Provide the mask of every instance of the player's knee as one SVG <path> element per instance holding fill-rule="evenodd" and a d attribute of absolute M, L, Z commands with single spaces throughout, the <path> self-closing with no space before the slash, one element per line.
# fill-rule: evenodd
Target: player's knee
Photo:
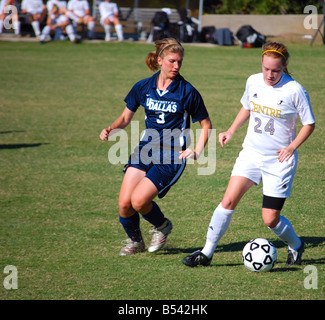
<path fill-rule="evenodd" d="M 137 195 L 133 195 L 131 198 L 131 204 L 134 210 L 138 212 L 142 212 L 144 207 L 145 207 L 146 203 L 146 201 L 141 196 Z"/>
<path fill-rule="evenodd" d="M 121 215 L 122 213 L 122 215 L 127 213 L 132 207 L 131 202 L 128 200 L 124 199 L 120 199 L 119 202 L 119 211 Z"/>
<path fill-rule="evenodd" d="M 279 221 L 279 217 L 274 211 L 274 214 L 263 215 L 263 220 L 266 226 L 272 229 L 273 228 L 275 228 Z"/>
<path fill-rule="evenodd" d="M 227 196 L 224 196 L 224 197 L 221 203 L 223 208 L 226 209 L 233 209 L 234 205 L 234 202 L 232 198 Z"/>

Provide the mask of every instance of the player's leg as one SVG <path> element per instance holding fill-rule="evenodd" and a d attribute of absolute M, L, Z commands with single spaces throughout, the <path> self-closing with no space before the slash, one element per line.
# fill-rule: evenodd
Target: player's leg
<path fill-rule="evenodd" d="M 133 208 L 142 214 L 143 218 L 153 225 L 154 229 L 150 231 L 152 234 L 152 239 L 148 249 L 149 252 L 155 252 L 161 249 L 166 243 L 168 234 L 172 231 L 172 222 L 165 217 L 157 203 L 152 200 L 157 196 L 159 192 L 155 184 L 148 178 L 143 178 L 136 187 L 132 194 L 131 202 Z"/>
<path fill-rule="evenodd" d="M 111 22 L 109 17 L 103 17 L 105 18 L 101 18 L 101 23 L 104 29 L 105 33 L 105 41 L 110 41 L 111 37 Z"/>
<path fill-rule="evenodd" d="M 295 232 L 293 227 L 289 220 L 285 217 L 281 215 L 281 211 L 285 201 L 285 198 L 279 198 L 264 196 L 263 199 L 262 217 L 264 222 L 282 241 L 288 245 L 288 256 L 287 265 L 297 264 L 301 264 L 301 257 L 304 250 L 304 245 L 303 241 L 299 238 Z"/>
<path fill-rule="evenodd" d="M 17 7 L 17 12 L 13 14 L 12 16 L 12 20 L 14 29 L 14 32 L 16 36 L 20 35 L 20 31 L 21 23 L 19 19 L 18 10 L 18 9 Z M 13 3 L 15 3 L 14 1 Z"/>
<path fill-rule="evenodd" d="M 304 250 L 304 243 L 296 234 L 289 220 L 280 214 L 281 212 L 286 198 L 290 197 L 292 185 L 297 165 L 297 152 L 287 161 L 282 163 L 279 163 L 277 156 L 268 158 L 263 163 L 262 171 L 263 181 L 263 205 L 262 216 L 265 223 L 280 239 L 288 245 L 288 256 L 287 265 L 297 264 L 301 264 L 301 257 Z"/>
<path fill-rule="evenodd" d="M 114 16 L 113 21 L 118 38 L 119 41 L 123 41 L 124 40 L 123 27 L 118 18 Z"/>
<path fill-rule="evenodd" d="M 50 36 L 51 30 L 50 26 L 48 25 L 46 25 L 43 29 L 41 34 L 40 37 L 40 43 L 44 43 L 44 42 L 46 39 L 47 38 Z"/>
<path fill-rule="evenodd" d="M 233 214 L 238 203 L 243 196 L 255 183 L 251 180 L 247 178 L 239 176 L 231 176 L 228 186 L 222 201 L 215 210 L 212 216 L 207 233 L 205 245 L 203 249 L 195 252 L 183 259 L 183 263 L 188 266 L 194 267 L 200 264 L 206 266 L 210 264 L 216 247 L 222 237 L 228 228 Z"/>
<path fill-rule="evenodd" d="M 95 22 L 93 17 L 89 15 L 84 19 L 84 24 L 87 25 L 88 33 L 88 37 L 89 39 L 93 39 L 94 37 Z"/>
<path fill-rule="evenodd" d="M 119 199 L 119 220 L 128 236 L 124 247 L 120 250 L 120 255 L 129 255 L 144 251 L 145 247 L 142 237 L 140 226 L 140 218 L 138 212 L 132 207 L 131 200 L 132 193 L 138 183 L 143 179 L 146 172 L 133 167 L 128 167 L 125 174 L 120 190 Z"/>
<path fill-rule="evenodd" d="M 40 14 L 34 14 L 29 16 L 30 22 L 34 31 L 36 37 L 39 37 L 41 35 L 40 26 Z"/>

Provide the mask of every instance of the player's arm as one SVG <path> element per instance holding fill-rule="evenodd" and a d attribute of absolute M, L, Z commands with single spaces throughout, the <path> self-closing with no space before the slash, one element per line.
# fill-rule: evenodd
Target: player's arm
<path fill-rule="evenodd" d="M 250 110 L 244 109 L 246 108 L 242 107 L 236 117 L 229 129 L 225 132 L 220 133 L 219 136 L 219 143 L 220 143 L 222 147 L 229 142 L 235 132 L 249 119 L 250 115 Z"/>
<path fill-rule="evenodd" d="M 53 30 L 56 30 L 54 29 L 61 27 L 59 28 L 63 28 L 67 26 L 68 26 L 69 22 L 69 20 L 68 20 L 64 21 L 64 22 L 52 25 L 49 27 Z"/>
<path fill-rule="evenodd" d="M 299 132 L 297 136 L 288 147 L 282 149 L 276 152 L 279 154 L 278 158 L 281 163 L 285 161 L 288 161 L 296 150 L 305 142 L 315 129 L 315 123 L 312 124 L 304 125 Z"/>
<path fill-rule="evenodd" d="M 108 137 L 111 131 L 115 129 L 124 129 L 131 121 L 134 115 L 134 112 L 133 112 L 126 107 L 120 117 L 117 118 L 112 125 L 107 128 L 103 129 L 100 135 L 100 139 L 104 141 L 109 139 L 108 138 Z"/>
<path fill-rule="evenodd" d="M 180 152 L 181 153 L 179 158 L 192 158 L 196 160 L 199 158 L 209 138 L 211 132 L 212 126 L 210 119 L 208 117 L 198 122 L 202 125 L 201 126 L 202 129 L 197 143 L 195 148 L 194 151 L 189 148 L 185 150 Z"/>
<path fill-rule="evenodd" d="M 27 14 L 26 5 L 27 7 L 26 2 L 26 0 L 23 0 L 21 4 L 21 9 L 23 14 Z"/>

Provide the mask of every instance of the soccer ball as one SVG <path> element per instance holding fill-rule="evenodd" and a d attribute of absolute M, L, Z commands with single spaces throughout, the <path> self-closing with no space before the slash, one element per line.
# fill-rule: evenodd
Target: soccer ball
<path fill-rule="evenodd" d="M 261 238 L 257 238 L 250 241 L 246 244 L 242 252 L 242 256 L 245 267 L 251 271 L 258 272 L 266 271 L 270 271 L 273 267 L 276 261 L 277 257 L 277 252 L 275 246 L 269 241 L 265 239 Z"/>

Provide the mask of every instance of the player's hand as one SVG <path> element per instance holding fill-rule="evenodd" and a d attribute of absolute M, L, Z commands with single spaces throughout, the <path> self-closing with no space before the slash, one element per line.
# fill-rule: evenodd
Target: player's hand
<path fill-rule="evenodd" d="M 295 151 L 293 148 L 287 147 L 282 149 L 278 151 L 277 150 L 278 155 L 278 159 L 281 163 L 285 161 L 288 161 L 292 156 Z"/>
<path fill-rule="evenodd" d="M 219 143 L 220 143 L 222 147 L 229 142 L 233 135 L 233 134 L 227 131 L 228 132 L 223 132 L 219 134 Z"/>
<path fill-rule="evenodd" d="M 180 154 L 179 159 L 187 159 L 191 158 L 195 160 L 197 160 L 198 156 L 196 152 L 189 148 L 185 149 L 187 150 L 181 151 L 180 150 Z"/>
<path fill-rule="evenodd" d="M 110 126 L 109 128 L 103 129 L 99 136 L 102 141 L 104 141 L 108 140 L 108 137 L 111 130 L 112 130 Z"/>

